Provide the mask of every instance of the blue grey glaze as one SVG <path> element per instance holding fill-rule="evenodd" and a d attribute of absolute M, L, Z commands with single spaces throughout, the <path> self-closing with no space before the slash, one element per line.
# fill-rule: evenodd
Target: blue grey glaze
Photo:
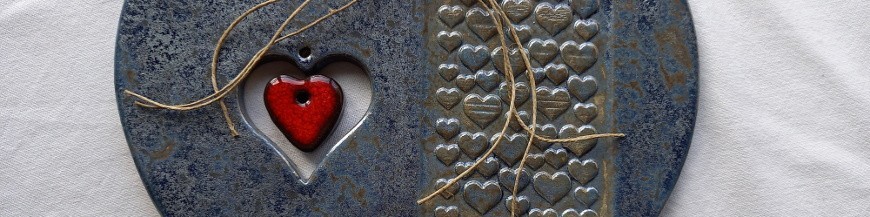
<path fill-rule="evenodd" d="M 364 1 L 302 34 L 274 47 L 271 54 L 290 56 L 303 69 L 313 68 L 324 59 L 338 55 L 357 60 L 371 74 L 373 98 L 369 113 L 358 129 L 331 152 L 312 176 L 310 183 L 302 183 L 282 153 L 243 120 L 238 94 L 232 94 L 226 100 L 241 137 L 231 138 L 217 105 L 186 112 L 163 111 L 138 107 L 121 91 L 129 89 L 164 102 L 186 103 L 212 93 L 207 71 L 214 43 L 231 20 L 257 2 L 224 2 L 127 0 L 119 25 L 116 53 L 116 88 L 121 119 L 131 152 L 146 188 L 161 213 L 170 216 L 209 215 L 362 216 L 413 216 L 431 212 L 431 205 L 417 206 L 415 201 L 432 190 L 430 184 L 437 177 L 425 168 L 429 164 L 440 164 L 421 143 L 436 134 L 426 109 L 439 103 L 427 100 L 432 85 L 429 78 L 439 70 L 428 60 L 426 23 L 429 19 L 425 11 L 438 5 L 419 0 Z M 612 213 L 618 216 L 648 216 L 657 215 L 676 181 L 690 142 L 695 115 L 697 86 L 697 53 L 691 19 L 685 1 L 630 1 L 617 3 L 601 0 L 601 12 L 609 21 L 600 30 L 612 34 L 597 64 L 604 64 L 614 77 L 609 79 L 611 103 L 605 114 L 614 121 L 609 130 L 629 134 L 625 139 L 616 140 L 616 176 Z M 221 55 L 218 73 L 219 83 L 224 84 L 237 74 L 251 55 L 263 46 L 278 25 L 301 0 L 279 2 L 252 15 L 230 36 Z M 291 25 L 291 30 L 325 13 L 327 7 L 339 7 L 344 1 L 313 2 Z M 306 45 L 312 49 L 313 60 L 299 59 L 295 52 Z"/>

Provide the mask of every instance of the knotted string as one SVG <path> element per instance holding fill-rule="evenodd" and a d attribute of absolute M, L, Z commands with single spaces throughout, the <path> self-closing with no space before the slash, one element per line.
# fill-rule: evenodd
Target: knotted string
<path fill-rule="evenodd" d="M 506 14 L 499 4 L 494 0 L 487 0 L 488 4 L 482 0 L 478 0 L 479 4 L 490 13 L 494 24 L 495 24 L 503 53 L 503 67 L 505 76 L 510 84 L 510 100 L 508 112 L 512 114 L 507 116 L 503 126 L 501 132 L 490 148 L 467 169 L 452 179 L 446 184 L 432 193 L 417 201 L 418 204 L 422 204 L 440 194 L 463 178 L 467 176 L 486 159 L 493 153 L 500 143 L 506 132 L 507 128 L 513 119 L 517 120 L 519 125 L 530 135 L 530 139 L 526 145 L 524 153 L 519 165 L 515 172 L 515 177 L 512 195 L 514 199 L 510 206 L 511 216 L 516 216 L 517 196 L 519 185 L 519 180 L 533 143 L 536 139 L 544 142 L 559 143 L 576 142 L 601 138 L 614 137 L 623 137 L 626 135 L 619 133 L 594 134 L 562 139 L 547 138 L 537 134 L 534 127 L 529 127 L 537 125 L 537 96 L 533 92 L 531 95 L 531 108 L 532 112 L 531 119 L 531 125 L 527 125 L 520 117 L 517 111 L 515 102 L 516 98 L 516 90 L 514 77 L 509 56 L 509 51 L 505 38 L 507 37 L 504 31 L 504 27 L 503 20 L 509 20 Z M 529 81 L 534 81 L 531 63 L 513 24 L 510 24 L 510 37 L 517 46 L 526 69 L 526 73 L 529 77 Z M 536 82 L 529 82 L 532 90 L 536 90 Z"/>
<path fill-rule="evenodd" d="M 211 104 L 218 101 L 232 136 L 238 136 L 239 135 L 231 119 L 227 108 L 223 100 L 231 91 L 235 90 L 242 81 L 249 76 L 254 67 L 267 52 L 270 49 L 279 42 L 301 33 L 318 24 L 337 13 L 343 11 L 351 6 L 359 0 L 352 0 L 343 6 L 337 9 L 330 9 L 328 13 L 293 32 L 282 36 L 281 34 L 294 19 L 312 0 L 306 0 L 289 15 L 275 32 L 267 44 L 256 53 L 248 62 L 238 75 L 232 79 L 229 83 L 221 88 L 218 88 L 216 76 L 218 56 L 222 47 L 232 30 L 250 14 L 280 0 L 268 0 L 254 6 L 236 18 L 225 30 L 217 42 L 212 58 L 210 76 L 214 93 L 189 103 L 172 105 L 161 103 L 137 93 L 125 89 L 124 94 L 137 98 L 134 104 L 144 107 L 180 111 L 186 111 L 200 108 Z"/>

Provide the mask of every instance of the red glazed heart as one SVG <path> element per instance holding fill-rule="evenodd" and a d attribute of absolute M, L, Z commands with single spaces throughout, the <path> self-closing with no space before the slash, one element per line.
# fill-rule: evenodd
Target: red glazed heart
<path fill-rule="evenodd" d="M 286 75 L 282 75 L 271 80 L 266 87 L 264 94 L 264 100 L 266 108 L 275 124 L 295 147 L 306 152 L 310 152 L 316 149 L 320 144 L 331 132 L 341 112 L 342 102 L 342 93 L 338 84 L 330 78 L 322 75 L 313 75 L 303 81 Z"/>

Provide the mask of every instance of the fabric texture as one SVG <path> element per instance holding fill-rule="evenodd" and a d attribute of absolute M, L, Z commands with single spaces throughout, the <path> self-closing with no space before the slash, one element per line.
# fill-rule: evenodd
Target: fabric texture
<path fill-rule="evenodd" d="M 698 36 L 700 59 L 700 88 L 698 116 L 693 143 L 681 176 L 661 216 L 865 216 L 870 214 L 870 89 L 870 1 L 856 0 L 809 1 L 766 0 L 750 1 L 727 0 L 723 1 L 689 0 Z M 114 42 L 122 1 L 93 1 L 7 0 L 0 2 L 0 216 L 154 216 L 158 214 L 140 180 L 127 147 L 115 104 L 113 72 Z"/>

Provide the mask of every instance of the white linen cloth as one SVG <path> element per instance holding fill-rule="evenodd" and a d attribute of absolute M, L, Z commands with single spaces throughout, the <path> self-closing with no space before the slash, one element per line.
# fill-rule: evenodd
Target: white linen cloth
<path fill-rule="evenodd" d="M 682 174 L 661 216 L 870 216 L 870 0 L 796 0 L 716 1 L 690 0 L 698 37 L 701 69 L 698 117 L 693 142 Z M 117 113 L 113 88 L 114 42 L 122 1 L 54 0 L 5 0 L 0 3 L 0 216 L 158 216 L 139 178 L 126 144 Z"/>

